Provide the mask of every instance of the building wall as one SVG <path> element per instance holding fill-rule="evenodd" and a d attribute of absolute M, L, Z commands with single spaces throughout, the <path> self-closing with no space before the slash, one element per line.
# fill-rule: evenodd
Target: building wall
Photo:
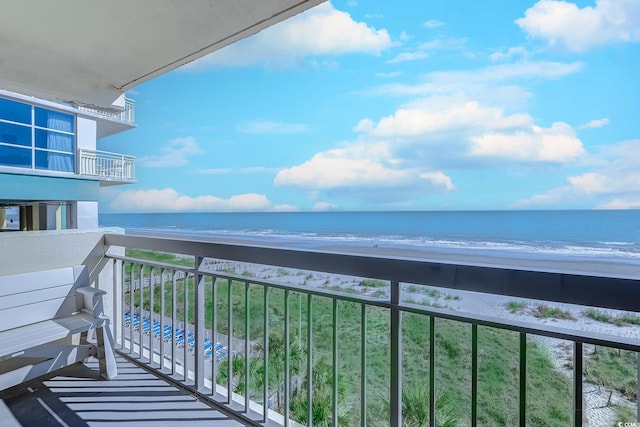
<path fill-rule="evenodd" d="M 87 118 L 81 117 L 77 117 L 77 148 L 82 149 L 96 150 L 96 145 L 97 125 L 96 121 Z"/>
<path fill-rule="evenodd" d="M 70 115 L 75 115 L 75 172 L 63 172 L 43 169 L 0 166 L 0 201 L 21 206 L 24 210 L 29 209 L 30 217 L 20 228 L 24 230 L 51 230 L 69 228 L 92 230 L 98 228 L 98 202 L 100 182 L 98 179 L 90 179 L 76 175 L 80 168 L 79 159 L 79 149 L 97 150 L 97 128 L 99 119 L 77 115 L 77 111 L 69 106 L 39 100 L 0 90 L 0 96 L 12 105 L 34 105 L 52 110 L 59 109 Z M 60 206 L 64 206 L 64 217 L 61 216 Z M 4 225 L 0 221 L 0 229 Z"/>

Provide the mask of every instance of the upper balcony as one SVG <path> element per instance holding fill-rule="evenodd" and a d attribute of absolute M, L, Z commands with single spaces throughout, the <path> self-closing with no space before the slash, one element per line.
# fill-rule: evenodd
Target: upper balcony
<path fill-rule="evenodd" d="M 134 126 L 135 122 L 135 100 L 128 98 L 124 98 L 125 103 L 123 111 L 110 111 L 78 105 L 76 107 L 78 110 L 88 112 L 105 117 L 117 120 L 128 123 Z"/>
<path fill-rule="evenodd" d="M 100 234 L 89 258 L 97 285 L 109 292 L 114 336 L 120 356 L 165 379 L 178 388 L 246 425 L 265 426 L 336 425 L 384 426 L 469 425 L 613 425 L 619 421 L 637 421 L 637 367 L 640 342 L 637 326 L 619 326 L 612 335 L 595 319 L 627 319 L 630 324 L 640 319 L 637 300 L 640 267 L 518 260 L 485 262 L 446 255 L 436 258 L 401 258 L 378 253 L 338 253 L 177 238 Z M 152 391 L 150 382 L 132 379 L 124 400 L 119 383 L 91 382 L 58 378 L 34 388 L 49 387 L 49 403 L 75 420 L 156 419 L 158 410 L 184 416 L 189 409 L 175 398 L 171 408 L 132 408 L 123 401 L 138 401 Z M 590 313 L 589 322 L 562 320 L 565 313 Z M 83 387 L 101 398 L 83 399 Z M 210 418 L 211 425 L 227 425 L 228 420 Z M 11 400 L 12 404 L 33 397 L 28 393 Z M 198 412 L 184 423 L 205 417 L 206 412 Z M 60 247 L 52 235 L 44 246 Z M 542 320 L 509 310 L 537 313 Z M 489 301 L 488 310 L 474 311 Z"/>
<path fill-rule="evenodd" d="M 97 118 L 96 136 L 98 140 L 114 134 L 128 130 L 136 126 L 135 117 L 135 100 L 124 97 L 124 108 L 122 111 L 93 108 L 86 106 L 74 104 L 74 108 L 79 111 L 93 116 Z"/>

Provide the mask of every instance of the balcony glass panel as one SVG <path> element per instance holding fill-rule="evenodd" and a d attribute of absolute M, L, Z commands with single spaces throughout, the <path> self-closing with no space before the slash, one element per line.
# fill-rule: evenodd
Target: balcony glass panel
<path fill-rule="evenodd" d="M 31 127 L 24 126 L 2 122 L 0 122 L 0 143 L 4 143 L 11 144 L 20 145 L 28 147 L 31 147 Z"/>
<path fill-rule="evenodd" d="M 36 161 L 36 168 L 55 171 L 72 172 L 74 171 L 74 157 L 73 155 L 56 152 L 37 150 L 35 159 Z"/>
<path fill-rule="evenodd" d="M 7 166 L 20 167 L 31 168 L 31 157 L 32 152 L 30 148 L 26 149 L 24 148 L 2 145 L 0 145 L 0 165 Z"/>
<path fill-rule="evenodd" d="M 0 119 L 21 123 L 27 124 L 31 124 L 31 107 L 30 105 L 17 102 L 11 100 L 5 99 L 0 98 Z"/>

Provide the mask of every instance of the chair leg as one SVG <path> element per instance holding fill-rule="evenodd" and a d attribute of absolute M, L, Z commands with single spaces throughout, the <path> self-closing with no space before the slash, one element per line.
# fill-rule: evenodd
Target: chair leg
<path fill-rule="evenodd" d="M 97 345 L 97 358 L 98 358 L 101 376 L 107 379 L 114 379 L 117 375 L 117 368 L 114 349 L 114 341 L 110 330 L 108 321 L 107 320 L 104 326 L 96 329 Z"/>

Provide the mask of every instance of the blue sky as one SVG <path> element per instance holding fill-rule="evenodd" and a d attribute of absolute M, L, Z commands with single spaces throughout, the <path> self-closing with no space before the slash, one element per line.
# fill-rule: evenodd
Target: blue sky
<path fill-rule="evenodd" d="M 342 0 L 324 4 L 136 88 L 127 95 L 135 99 L 138 128 L 102 140 L 98 148 L 137 156 L 137 184 L 102 188 L 100 208 L 103 212 L 342 210 L 591 209 L 640 208 L 640 0 L 533 1 L 515 0 L 384 1 Z"/>

